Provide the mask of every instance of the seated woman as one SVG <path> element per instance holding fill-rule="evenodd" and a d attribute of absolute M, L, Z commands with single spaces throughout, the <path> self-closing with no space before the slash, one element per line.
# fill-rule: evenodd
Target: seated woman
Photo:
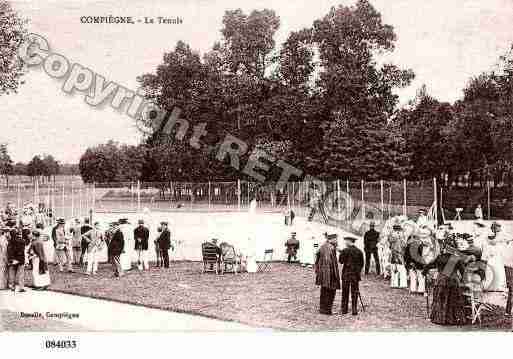
<path fill-rule="evenodd" d="M 441 325 L 463 325 L 467 323 L 467 317 L 465 311 L 465 298 L 464 294 L 465 288 L 464 281 L 468 273 L 467 268 L 470 263 L 474 263 L 480 258 L 480 254 L 471 247 L 470 248 L 467 240 L 460 236 L 455 238 L 457 250 L 451 251 L 445 251 L 436 258 L 435 261 L 425 266 L 423 273 L 425 276 L 429 270 L 435 268 L 439 271 L 433 289 L 433 303 L 430 318 L 433 323 Z M 476 271 L 480 270 L 476 267 Z"/>
<path fill-rule="evenodd" d="M 292 258 L 296 261 L 297 261 L 297 253 L 299 249 L 300 244 L 296 237 L 296 232 L 292 232 L 291 237 L 287 240 L 285 244 L 287 257 L 287 262 L 291 264 Z"/>

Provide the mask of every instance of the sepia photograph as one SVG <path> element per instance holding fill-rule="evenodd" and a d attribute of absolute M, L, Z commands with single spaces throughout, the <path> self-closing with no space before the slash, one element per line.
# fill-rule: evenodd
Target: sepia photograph
<path fill-rule="evenodd" d="M 65 333 L 330 333 L 350 337 L 356 333 L 465 333 L 509 333 L 513 332 L 513 2 L 509 0 L 320 0 L 316 1 L 144 0 L 0 0 L 0 336 L 46 332 L 41 350 L 77 350 L 77 339 Z"/>

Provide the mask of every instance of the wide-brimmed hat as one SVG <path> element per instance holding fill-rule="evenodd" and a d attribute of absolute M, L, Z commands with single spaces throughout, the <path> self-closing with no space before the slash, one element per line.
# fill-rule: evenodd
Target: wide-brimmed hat
<path fill-rule="evenodd" d="M 64 218 L 58 218 L 57 220 L 57 224 L 64 224 L 66 223 Z"/>
<path fill-rule="evenodd" d="M 32 234 L 34 237 L 39 237 L 41 236 L 41 232 L 38 230 L 34 230 L 33 229 Z"/>
<path fill-rule="evenodd" d="M 344 241 L 348 241 L 354 243 L 357 239 L 358 238 L 352 237 L 344 237 Z"/>
<path fill-rule="evenodd" d="M 161 221 L 160 224 L 162 225 L 166 225 L 167 227 L 168 223 L 167 221 Z"/>
<path fill-rule="evenodd" d="M 143 219 L 139 219 L 138 222 L 138 224 L 144 224 L 144 220 Z"/>
<path fill-rule="evenodd" d="M 120 224 L 129 224 L 128 218 L 120 218 L 118 222 Z"/>
<path fill-rule="evenodd" d="M 332 234 L 327 234 L 326 236 L 328 240 L 336 239 L 338 238 L 338 234 L 334 233 Z"/>

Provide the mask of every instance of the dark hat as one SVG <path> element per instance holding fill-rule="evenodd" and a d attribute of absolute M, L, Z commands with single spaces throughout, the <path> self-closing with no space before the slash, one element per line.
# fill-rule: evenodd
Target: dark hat
<path fill-rule="evenodd" d="M 402 230 L 402 229 L 401 225 L 397 224 L 394 224 L 392 228 L 394 230 Z"/>
<path fill-rule="evenodd" d="M 344 237 L 345 242 L 346 241 L 349 241 L 353 243 L 358 239 L 354 237 Z"/>
<path fill-rule="evenodd" d="M 139 219 L 138 222 L 138 224 L 144 224 L 144 220 L 143 219 Z"/>
<path fill-rule="evenodd" d="M 61 218 L 57 219 L 57 224 L 65 224 L 65 219 L 64 218 Z"/>
<path fill-rule="evenodd" d="M 338 234 L 327 234 L 326 236 L 328 240 L 336 239 L 338 238 Z"/>
<path fill-rule="evenodd" d="M 41 232 L 38 230 L 34 230 L 33 232 L 32 230 L 32 235 L 35 237 L 39 237 L 41 236 Z"/>
<path fill-rule="evenodd" d="M 129 222 L 128 223 L 128 218 L 120 218 L 118 223 L 121 224 L 128 224 Z"/>
<path fill-rule="evenodd" d="M 167 227 L 168 223 L 167 221 L 163 221 L 159 224 L 164 225 L 166 225 Z"/>

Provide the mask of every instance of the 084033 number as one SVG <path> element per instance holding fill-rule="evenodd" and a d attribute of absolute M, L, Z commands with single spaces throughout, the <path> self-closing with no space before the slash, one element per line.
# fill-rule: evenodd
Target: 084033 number
<path fill-rule="evenodd" d="M 77 341 L 75 340 L 45 340 L 45 348 L 48 349 L 76 349 L 77 347 Z"/>

